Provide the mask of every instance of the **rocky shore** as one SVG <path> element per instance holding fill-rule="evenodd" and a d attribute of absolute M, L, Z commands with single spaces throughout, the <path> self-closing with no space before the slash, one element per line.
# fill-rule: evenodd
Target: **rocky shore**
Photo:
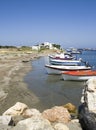
<path fill-rule="evenodd" d="M 69 112 L 71 109 L 71 112 L 75 110 L 76 110 L 74 105 L 70 104 L 70 103 L 66 105 L 68 106 L 55 106 L 49 109 L 43 111 L 42 113 L 38 110 L 33 108 L 29 108 L 26 104 L 19 102 L 16 103 L 16 104 L 3 113 L 0 117 L 0 130 L 82 130 L 78 119 L 73 119 L 71 118 L 71 114 Z"/>
<path fill-rule="evenodd" d="M 39 100 L 34 94 L 31 90 L 28 89 L 27 85 L 24 81 L 24 77 L 32 68 L 31 61 L 38 57 L 43 56 L 49 53 L 50 52 L 37 53 L 39 52 L 30 52 L 32 53 L 26 52 L 28 53 L 22 52 L 24 53 L 18 52 L 3 52 L 5 53 L 0 53 L 0 116 L 0 130 L 82 130 L 78 119 L 74 120 L 73 121 L 70 112 L 69 114 L 68 108 L 65 107 L 67 106 L 55 106 L 49 110 L 46 110 L 42 112 L 34 108 L 34 103 L 39 102 Z"/>

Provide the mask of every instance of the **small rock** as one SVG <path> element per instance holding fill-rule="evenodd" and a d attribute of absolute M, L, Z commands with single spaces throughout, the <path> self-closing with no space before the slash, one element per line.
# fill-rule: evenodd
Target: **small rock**
<path fill-rule="evenodd" d="M 55 129 L 56 130 L 69 130 L 69 129 L 65 124 L 61 123 L 57 123 L 57 125 L 56 123 L 54 127 Z"/>
<path fill-rule="evenodd" d="M 13 126 L 14 124 L 14 123 L 11 116 L 0 116 L 0 124 L 5 125 L 9 125 Z"/>
<path fill-rule="evenodd" d="M 42 114 L 38 111 L 40 110 L 34 109 L 26 109 L 22 115 L 24 116 L 22 117 L 28 117 L 26 118 L 33 116 L 40 116 Z"/>
<path fill-rule="evenodd" d="M 82 130 L 80 123 L 78 123 L 74 122 L 76 123 L 70 122 L 67 124 L 67 126 L 69 129 L 70 130 Z"/>
<path fill-rule="evenodd" d="M 72 105 L 74 104 L 68 103 L 64 105 L 65 109 L 66 107 L 68 111 L 74 113 L 76 112 L 76 106 Z"/>

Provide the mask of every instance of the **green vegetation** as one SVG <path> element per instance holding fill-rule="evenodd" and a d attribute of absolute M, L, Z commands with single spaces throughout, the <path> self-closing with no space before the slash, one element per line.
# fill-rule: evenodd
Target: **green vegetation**
<path fill-rule="evenodd" d="M 0 49 L 6 49 L 10 50 L 17 49 L 19 51 L 31 51 L 33 49 L 31 47 L 27 46 L 15 47 L 17 46 L 6 46 L 8 45 L 2 46 L 0 44 Z"/>
<path fill-rule="evenodd" d="M 59 49 L 62 47 L 58 44 L 52 44 L 54 48 L 55 47 Z"/>
<path fill-rule="evenodd" d="M 21 51 L 25 51 L 23 52 L 28 51 L 32 51 L 32 47 L 28 46 L 19 46 L 21 47 L 14 46 L 10 46 L 6 45 L 4 46 L 0 45 L 0 49 L 2 49 L 7 50 L 5 49 L 11 50 L 9 51 L 16 49 L 14 50 Z M 42 43 L 39 50 L 37 51 L 40 52 L 45 50 L 49 50 L 49 45 L 44 46 L 44 44 Z M 54 47 L 58 49 L 60 49 L 61 46 L 58 44 L 52 44 L 53 46 Z"/>
<path fill-rule="evenodd" d="M 6 49 L 13 48 L 13 49 L 18 47 L 15 46 L 9 46 L 5 45 L 7 46 L 1 46 L 0 44 L 0 49 Z"/>
<path fill-rule="evenodd" d="M 23 51 L 32 51 L 32 47 L 26 46 L 20 46 L 22 47 L 18 48 L 18 50 Z"/>

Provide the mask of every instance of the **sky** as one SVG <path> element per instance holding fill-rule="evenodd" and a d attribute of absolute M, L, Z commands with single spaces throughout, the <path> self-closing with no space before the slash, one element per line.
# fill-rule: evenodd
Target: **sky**
<path fill-rule="evenodd" d="M 96 48 L 96 0 L 0 0 L 0 45 L 4 45 L 23 46 L 23 45 L 30 46 L 35 45 L 39 43 L 45 42 L 49 42 L 53 43 L 58 44 L 66 48 L 70 47 L 83 48 L 83 47 Z"/>

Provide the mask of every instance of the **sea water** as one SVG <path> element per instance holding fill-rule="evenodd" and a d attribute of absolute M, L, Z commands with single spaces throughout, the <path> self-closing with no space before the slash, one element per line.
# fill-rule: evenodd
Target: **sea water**
<path fill-rule="evenodd" d="M 45 59 L 46 58 L 42 57 L 36 60 L 32 61 L 32 71 L 29 72 L 25 77 L 25 82 L 27 83 L 30 90 L 31 91 L 32 91 L 39 100 L 38 104 L 37 102 L 32 106 L 42 111 L 45 109 L 46 109 L 50 108 L 54 106 L 58 106 L 63 105 L 70 102 L 71 103 L 75 105 L 77 108 L 80 104 L 81 97 L 82 93 L 82 90 L 84 86 L 85 82 L 83 81 L 64 81 L 61 76 L 62 75 L 48 75 L 44 66 L 45 64 Z M 94 70 L 96 67 L 96 51 L 83 51 L 82 54 L 77 55 L 77 58 L 81 58 L 85 61 L 89 61 L 88 62 L 93 68 Z"/>

